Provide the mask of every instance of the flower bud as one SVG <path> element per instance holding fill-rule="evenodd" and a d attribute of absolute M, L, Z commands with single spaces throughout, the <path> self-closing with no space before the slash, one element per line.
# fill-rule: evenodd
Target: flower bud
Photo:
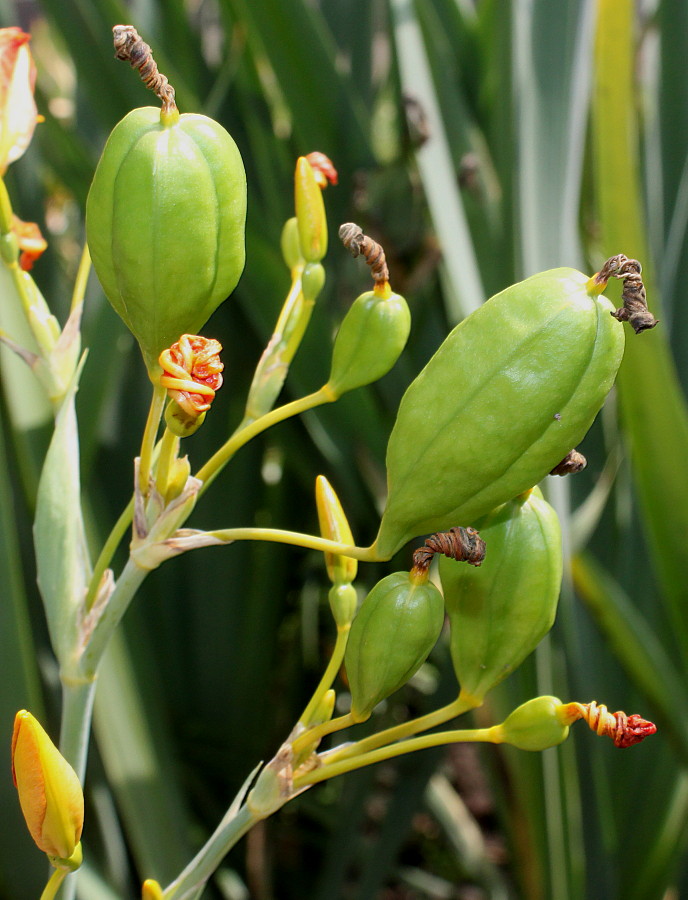
<path fill-rule="evenodd" d="M 566 723 L 565 708 L 558 698 L 551 696 L 541 696 L 525 702 L 510 714 L 504 722 L 490 729 L 492 742 L 497 743 L 507 743 L 524 750 L 540 751 L 556 745 L 564 741 L 569 734 L 569 727 Z"/>
<path fill-rule="evenodd" d="M 297 161 L 295 175 L 295 204 L 300 246 L 302 255 L 307 262 L 318 262 L 326 255 L 328 234 L 325 210 L 321 189 L 313 169 L 306 157 L 300 157 Z"/>
<path fill-rule="evenodd" d="M 14 783 L 18 790 L 20 803 L 29 830 L 37 846 L 50 857 L 62 861 L 67 861 L 75 854 L 81 837 L 84 813 L 83 791 L 77 775 L 55 746 L 39 723 L 29 712 L 22 710 L 16 714 L 12 742 L 12 770 Z"/>
<path fill-rule="evenodd" d="M 316 478 L 316 503 L 321 534 L 324 538 L 348 545 L 354 545 L 352 533 L 338 497 L 325 477 L 321 475 Z M 327 552 L 324 555 L 328 576 L 335 585 L 349 584 L 355 579 L 357 571 L 357 561 L 351 558 Z"/>
<path fill-rule="evenodd" d="M 8 165 L 22 156 L 31 140 L 38 117 L 34 97 L 36 70 L 28 45 L 31 36 L 17 27 L 0 28 L 0 174 L 4 174 Z"/>
<path fill-rule="evenodd" d="M 178 341 L 160 354 L 159 363 L 163 371 L 159 379 L 161 386 L 165 387 L 172 402 L 166 409 L 165 418 L 168 428 L 179 437 L 186 437 L 195 432 L 202 422 L 222 381 L 223 364 L 218 357 L 222 347 L 218 341 L 200 336 L 184 334 Z"/>
<path fill-rule="evenodd" d="M 159 883 L 153 879 L 147 879 L 142 886 L 142 900 L 163 900 L 163 892 Z"/>
<path fill-rule="evenodd" d="M 298 222 L 296 217 L 292 217 L 286 221 L 283 227 L 281 237 L 281 249 L 283 258 L 285 263 L 290 270 L 300 264 L 304 264 L 299 239 L 299 235 Z"/>

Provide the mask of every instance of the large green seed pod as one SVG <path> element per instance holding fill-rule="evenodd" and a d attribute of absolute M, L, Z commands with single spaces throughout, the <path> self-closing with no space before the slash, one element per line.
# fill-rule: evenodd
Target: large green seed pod
<path fill-rule="evenodd" d="M 480 568 L 465 566 L 445 557 L 439 559 L 439 571 L 451 627 L 450 646 L 453 664 L 461 689 L 461 696 L 473 706 L 480 705 L 486 693 L 519 666 L 551 628 L 555 617 L 562 577 L 562 551 L 560 527 L 556 513 L 537 489 L 505 504 L 479 521 L 478 528 L 489 550 Z"/>
<path fill-rule="evenodd" d="M 86 211 L 87 238 L 95 269 L 106 296 L 138 340 L 150 374 L 156 376 L 158 354 L 185 333 L 197 334 L 214 310 L 235 288 L 245 262 L 244 232 L 246 208 L 246 180 L 241 156 L 231 136 L 216 122 L 203 115 L 183 114 L 148 107 L 133 110 L 115 127 L 106 144 L 89 193 Z"/>
<path fill-rule="evenodd" d="M 383 578 L 368 594 L 353 620 L 345 654 L 345 665 L 351 691 L 351 712 L 356 721 L 366 720 L 375 706 L 406 683 L 427 659 L 439 636 L 444 620 L 444 604 L 440 593 L 428 580 L 416 579 L 408 572 L 397 572 Z"/>
<path fill-rule="evenodd" d="M 336 396 L 373 382 L 386 375 L 397 361 L 408 340 L 411 321 L 407 304 L 404 298 L 388 289 L 384 291 L 374 290 L 365 292 L 354 301 L 342 322 L 334 343 L 331 370 L 327 386 Z"/>
<path fill-rule="evenodd" d="M 623 355 L 623 328 L 610 314 L 613 308 L 585 274 L 565 267 L 538 274 L 499 293 L 463 321 L 450 334 L 404 395 L 387 449 L 388 499 L 375 545 L 376 556 L 386 559 L 413 536 L 474 523 L 479 517 L 539 482 L 585 435 L 611 387 Z"/>

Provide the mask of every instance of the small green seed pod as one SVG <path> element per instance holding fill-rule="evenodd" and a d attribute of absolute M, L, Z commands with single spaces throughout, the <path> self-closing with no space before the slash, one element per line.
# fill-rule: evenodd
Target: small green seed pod
<path fill-rule="evenodd" d="M 480 568 L 465 566 L 445 557 L 439 559 L 439 571 L 451 628 L 450 646 L 453 665 L 461 687 L 461 696 L 473 706 L 480 706 L 486 693 L 518 667 L 551 628 L 555 617 L 562 576 L 562 555 L 560 527 L 556 513 L 537 489 L 505 504 L 479 521 L 478 528 L 489 550 Z"/>
<path fill-rule="evenodd" d="M 386 559 L 415 535 L 473 523 L 481 516 L 536 484 L 583 438 L 611 388 L 623 354 L 625 334 L 610 312 L 614 309 L 588 277 L 572 269 L 555 269 L 534 276 L 494 296 L 455 328 L 403 396 L 387 450 L 388 499 L 374 548 L 379 558 Z"/>
<path fill-rule="evenodd" d="M 357 722 L 368 718 L 376 705 L 404 685 L 423 664 L 438 639 L 444 621 L 444 607 L 440 592 L 426 578 L 416 579 L 408 572 L 397 572 L 383 578 L 367 595 L 353 621 L 345 655 L 345 666 L 351 690 L 351 714 Z"/>
<path fill-rule="evenodd" d="M 106 144 L 89 193 L 86 210 L 87 239 L 94 266 L 106 296 L 139 342 L 149 372 L 154 379 L 159 371 L 157 356 L 183 333 L 197 334 L 214 310 L 234 290 L 243 269 L 245 257 L 244 234 L 246 207 L 246 178 L 240 153 L 227 131 L 210 118 L 195 114 L 161 113 L 160 109 L 149 107 L 133 110 L 115 127 Z"/>
<path fill-rule="evenodd" d="M 387 374 L 397 361 L 408 340 L 411 321 L 407 303 L 402 296 L 391 291 L 387 285 L 386 290 L 374 290 L 363 293 L 355 300 L 343 320 L 335 339 L 330 376 L 327 386 L 337 398 L 344 393 L 373 382 Z"/>
<path fill-rule="evenodd" d="M 565 721 L 565 708 L 558 698 L 551 696 L 540 696 L 524 703 L 511 713 L 504 722 L 490 729 L 493 743 L 507 743 L 522 750 L 541 751 L 564 741 L 568 737 L 569 727 Z"/>

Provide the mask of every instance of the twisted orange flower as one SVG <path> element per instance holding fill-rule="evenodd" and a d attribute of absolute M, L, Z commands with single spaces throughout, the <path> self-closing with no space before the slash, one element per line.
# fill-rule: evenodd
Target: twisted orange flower
<path fill-rule="evenodd" d="M 13 231 L 17 239 L 21 253 L 19 261 L 20 268 L 26 271 L 30 271 L 34 263 L 48 247 L 47 243 L 36 223 L 23 221 L 14 214 L 12 224 Z"/>
<path fill-rule="evenodd" d="M 602 736 L 609 736 L 613 741 L 616 747 L 626 748 L 640 742 L 650 735 L 655 734 L 657 730 L 655 725 L 636 714 L 628 716 L 622 711 L 611 713 L 605 705 L 599 705 L 594 701 L 587 704 L 575 703 L 566 704 L 566 716 L 570 723 L 580 718 L 584 719 L 592 730 Z"/>
<path fill-rule="evenodd" d="M 222 373 L 224 366 L 218 357 L 223 347 L 217 340 L 195 335 L 184 334 L 177 342 L 160 354 L 159 363 L 163 370 L 159 383 L 167 389 L 169 397 L 177 403 L 190 418 L 195 418 L 205 413 L 210 407 L 216 392 L 222 385 Z"/>
<path fill-rule="evenodd" d="M 318 184 L 321 188 L 325 188 L 329 182 L 335 186 L 338 182 L 338 174 L 331 160 L 323 153 L 319 151 L 313 151 L 305 157 L 313 170 Z"/>

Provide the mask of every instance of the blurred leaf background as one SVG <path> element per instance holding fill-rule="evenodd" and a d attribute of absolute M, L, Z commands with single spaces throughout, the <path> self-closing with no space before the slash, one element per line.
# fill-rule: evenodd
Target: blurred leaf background
<path fill-rule="evenodd" d="M 385 245 L 395 288 L 409 298 L 415 323 L 407 353 L 383 382 L 276 429 L 246 447 L 198 506 L 192 524 L 210 528 L 255 523 L 316 532 L 314 475 L 324 472 L 341 496 L 359 545 L 372 541 L 384 492 L 384 450 L 400 395 L 451 326 L 492 293 L 535 271 L 564 264 L 592 272 L 617 251 L 641 258 L 658 329 L 637 338 L 627 331 L 628 351 L 616 391 L 583 444 L 589 468 L 571 481 L 550 479 L 545 488 L 561 515 L 570 565 L 553 634 L 475 717 L 489 723 L 535 693 L 602 702 L 656 719 L 661 733 L 643 746 L 620 752 L 579 725 L 564 746 L 541 754 L 469 749 L 432 752 L 342 778 L 307 793 L 246 837 L 203 895 L 209 898 L 393 900 L 668 898 L 688 895 L 688 481 L 687 324 L 681 268 L 688 237 L 688 6 L 684 0 L 336 0 L 46 0 L 2 3 L 0 23 L 30 29 L 39 70 L 38 101 L 45 120 L 25 157 L 12 166 L 7 180 L 19 216 L 40 222 L 51 244 L 34 275 L 63 321 L 83 239 L 83 207 L 93 170 L 109 130 L 132 107 L 152 103 L 135 74 L 112 57 L 111 26 L 134 23 L 176 88 L 181 111 L 204 111 L 226 125 L 242 150 L 249 180 L 248 263 L 239 288 L 206 328 L 225 345 L 226 387 L 189 452 L 198 463 L 240 419 L 251 374 L 289 284 L 279 251 L 279 230 L 291 212 L 293 160 L 314 149 L 332 156 L 340 182 L 325 193 L 331 228 L 353 219 Z M 89 900 L 134 896 L 143 877 L 171 880 L 209 833 L 256 762 L 272 756 L 314 688 L 333 637 L 320 556 L 277 546 L 246 545 L 199 551 L 169 563 L 147 580 L 100 677 L 88 787 L 87 867 L 78 892 Z M 56 676 L 35 584 L 30 533 L 36 482 L 49 431 L 48 410 L 3 354 L 0 420 L 0 660 L 0 709 L 8 741 L 14 711 L 27 705 L 55 728 L 59 719 Z M 90 353 L 78 399 L 85 507 L 93 547 L 97 548 L 127 500 L 150 392 L 132 341 L 91 279 L 84 330 Z M 332 331 L 369 276 L 333 240 L 326 261 L 329 281 L 285 388 L 289 398 L 315 388 L 327 378 Z M 5 746 L 0 791 L 0 897 L 16 900 L 38 897 L 45 872 L 19 818 Z M 445 646 L 441 644 L 419 678 L 387 704 L 377 721 L 394 721 L 440 704 L 456 692 Z M 382 572 L 366 566 L 361 580 L 371 585 Z"/>

